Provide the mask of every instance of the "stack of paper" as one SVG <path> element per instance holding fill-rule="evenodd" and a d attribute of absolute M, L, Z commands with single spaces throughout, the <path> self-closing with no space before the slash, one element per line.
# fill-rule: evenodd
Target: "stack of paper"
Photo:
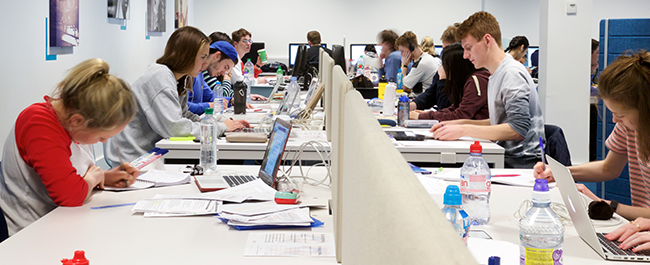
<path fill-rule="evenodd" d="M 248 203 L 223 205 L 220 210 L 219 216 L 227 221 L 227 225 L 242 226 L 264 226 L 268 225 L 281 226 L 310 226 L 313 221 L 309 214 L 309 208 L 298 205 L 275 204 L 274 202 L 263 202 L 259 203 Z"/>

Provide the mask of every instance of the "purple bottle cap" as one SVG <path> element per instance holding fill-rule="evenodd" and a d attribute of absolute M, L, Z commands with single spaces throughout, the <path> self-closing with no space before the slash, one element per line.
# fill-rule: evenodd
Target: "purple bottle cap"
<path fill-rule="evenodd" d="M 548 182 L 548 180 L 546 179 L 537 179 L 535 180 L 534 191 L 542 192 L 546 192 L 549 191 Z"/>

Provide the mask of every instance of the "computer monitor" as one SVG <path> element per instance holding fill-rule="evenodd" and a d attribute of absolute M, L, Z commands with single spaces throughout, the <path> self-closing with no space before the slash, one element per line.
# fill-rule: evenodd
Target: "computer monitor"
<path fill-rule="evenodd" d="M 441 210 L 442 205 L 438 205 L 426 191 L 403 157 L 382 129 L 363 98 L 358 91 L 348 91 L 341 102 L 342 124 L 338 131 L 343 135 L 332 142 L 332 168 L 338 162 L 343 174 L 333 175 L 332 197 L 336 202 L 337 209 L 333 209 L 334 227 L 337 251 L 337 261 L 348 264 L 478 264 L 454 228 L 444 216 Z M 335 69 L 335 78 L 340 79 L 342 74 Z M 334 147 L 343 153 L 335 154 Z M 334 81 L 339 82 L 351 83 L 346 80 Z"/>
<path fill-rule="evenodd" d="M 526 57 L 527 55 L 527 60 L 525 64 L 523 64 L 527 67 L 531 67 L 532 65 L 532 59 L 531 57 L 534 52 L 540 48 L 537 46 L 529 46 L 527 52 Z"/>
<path fill-rule="evenodd" d="M 435 45 L 435 49 L 434 47 L 436 53 L 439 55 L 441 55 L 443 50 L 443 47 L 440 45 Z"/>
<path fill-rule="evenodd" d="M 351 64 L 355 66 L 358 59 L 358 58 L 364 54 L 365 48 L 368 45 L 374 45 L 378 57 L 381 52 L 382 48 L 382 46 L 375 44 L 350 44 L 350 59 L 352 60 Z"/>
<path fill-rule="evenodd" d="M 247 60 L 247 59 L 251 59 L 251 62 L 254 64 L 258 63 L 257 62 L 258 54 L 258 50 L 265 49 L 265 43 L 261 42 L 254 42 L 256 43 L 252 43 L 250 51 L 243 56 L 241 60 L 244 64 Z"/>
<path fill-rule="evenodd" d="M 296 57 L 298 49 L 299 46 L 302 45 L 308 46 L 308 43 L 289 43 L 289 67 L 293 67 L 295 64 Z M 321 43 L 321 46 L 327 48 L 327 44 L 325 43 Z"/>
<path fill-rule="evenodd" d="M 338 45 L 334 44 L 332 48 L 332 59 L 334 60 L 335 64 L 340 66 L 343 72 L 346 73 L 347 71 L 344 48 L 342 45 Z"/>
<path fill-rule="evenodd" d="M 295 64 L 293 65 L 292 76 L 297 77 L 303 74 L 306 66 L 307 64 L 307 49 L 308 51 L 307 45 L 299 45 L 296 52 L 296 58 L 294 61 Z"/>

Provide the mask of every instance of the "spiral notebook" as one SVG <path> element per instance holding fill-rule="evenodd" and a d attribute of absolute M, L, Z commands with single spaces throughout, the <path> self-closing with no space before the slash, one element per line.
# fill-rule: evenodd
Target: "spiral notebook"
<path fill-rule="evenodd" d="M 185 184 L 190 183 L 191 179 L 188 173 L 168 171 L 156 170 L 150 170 L 145 173 L 141 175 L 137 178 L 133 184 L 128 187 L 124 188 L 109 187 L 105 187 L 105 190 L 117 191 L 136 190 L 157 187 L 171 186 Z"/>

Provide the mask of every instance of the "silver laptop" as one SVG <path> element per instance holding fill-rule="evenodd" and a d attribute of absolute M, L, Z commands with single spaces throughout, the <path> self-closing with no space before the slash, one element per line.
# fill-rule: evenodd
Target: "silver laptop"
<path fill-rule="evenodd" d="M 196 183 L 201 191 L 213 191 L 235 186 L 260 178 L 268 185 L 273 188 L 276 188 L 276 177 L 289 136 L 292 128 L 290 123 L 280 118 L 276 119 L 271 133 L 260 169 L 257 177 L 250 175 L 235 175 L 231 174 L 219 175 L 214 175 L 196 176 Z"/>
<path fill-rule="evenodd" d="M 577 189 L 571 173 L 566 167 L 547 155 L 546 156 L 547 160 L 552 171 L 556 182 L 573 223 L 580 237 L 594 250 L 604 259 L 608 260 L 625 261 L 650 261 L 650 251 L 643 251 L 635 253 L 630 250 L 623 250 L 618 248 L 619 242 L 614 241 L 610 241 L 605 238 L 603 233 L 596 233 L 581 198 L 581 195 Z"/>

